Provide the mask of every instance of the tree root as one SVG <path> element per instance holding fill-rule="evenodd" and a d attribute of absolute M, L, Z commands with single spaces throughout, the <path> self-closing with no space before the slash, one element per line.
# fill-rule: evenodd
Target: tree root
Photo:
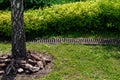
<path fill-rule="evenodd" d="M 45 68 L 45 66 L 52 62 L 53 61 L 53 57 L 47 54 L 39 54 L 38 52 L 32 51 L 27 51 L 27 55 L 28 55 L 26 60 L 21 60 L 23 59 L 19 60 L 13 60 L 15 59 L 11 56 L 13 55 L 4 55 L 0 56 L 0 75 L 4 74 L 5 73 L 7 75 L 11 73 L 11 71 L 15 73 L 13 74 L 20 74 L 24 73 L 25 74 L 29 74 L 37 72 Z"/>

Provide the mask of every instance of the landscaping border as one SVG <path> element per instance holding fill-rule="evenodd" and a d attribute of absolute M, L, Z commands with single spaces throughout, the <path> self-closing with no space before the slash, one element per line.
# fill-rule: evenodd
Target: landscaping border
<path fill-rule="evenodd" d="M 40 43 L 45 44 L 43 43 L 52 44 L 64 43 L 73 44 L 94 44 L 98 45 L 96 44 L 105 45 L 120 45 L 120 39 L 116 39 L 104 38 L 46 38 L 48 39 L 42 38 L 38 38 L 28 41 L 29 42 L 36 43 Z"/>

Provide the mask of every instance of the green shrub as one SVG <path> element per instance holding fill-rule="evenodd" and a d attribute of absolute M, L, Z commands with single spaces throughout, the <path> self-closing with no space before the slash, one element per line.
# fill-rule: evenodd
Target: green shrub
<path fill-rule="evenodd" d="M 79 2 L 60 5 L 56 5 L 49 7 L 51 8 L 46 8 L 42 10 L 41 9 L 31 10 L 25 11 L 25 29 L 27 37 L 38 37 L 43 36 L 47 34 L 63 34 L 67 32 L 68 31 L 74 32 L 77 31 L 85 31 L 89 32 L 94 31 L 112 30 L 115 29 L 119 31 L 120 31 L 120 3 L 118 2 L 107 1 L 103 1 L 98 0 L 96 1 Z M 0 36 L 4 35 L 5 36 L 10 36 L 10 12 L 2 12 L 1 10 L 0 15 Z"/>
<path fill-rule="evenodd" d="M 113 27 L 117 29 L 120 29 L 120 2 L 116 2 L 119 1 L 120 1 L 120 0 L 117 0 L 113 1 L 111 0 L 111 3 L 109 0 L 107 0 L 103 2 L 101 1 L 103 0 L 99 1 L 99 5 L 98 3 L 100 10 L 101 8 L 102 14 L 99 15 L 100 18 L 101 16 L 101 22 L 103 26 L 111 27 L 112 28 Z"/>
<path fill-rule="evenodd" d="M 24 1 L 24 5 L 25 9 L 35 8 L 34 9 L 41 7 L 42 8 L 46 6 L 51 6 L 55 4 L 62 4 L 67 3 L 81 1 L 79 0 L 22 0 Z M 4 10 L 5 9 L 10 8 L 10 0 L 0 0 L 0 10 Z"/>
<path fill-rule="evenodd" d="M 4 12 L 0 11 L 0 36 L 10 36 L 11 29 L 10 24 L 11 26 L 10 17 L 10 12 L 6 11 L 8 12 Z"/>

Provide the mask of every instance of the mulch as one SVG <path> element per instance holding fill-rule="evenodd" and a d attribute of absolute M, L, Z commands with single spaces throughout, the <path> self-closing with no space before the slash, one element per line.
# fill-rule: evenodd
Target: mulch
<path fill-rule="evenodd" d="M 16 74 L 14 75 L 7 75 L 6 77 L 5 73 L 10 71 L 9 70 L 8 68 L 8 70 L 6 69 L 11 63 L 13 59 L 11 55 L 9 54 L 4 54 L 0 56 L 0 78 L 1 80 L 5 80 L 4 78 L 7 77 L 9 78 L 7 80 L 27 80 L 36 79 L 36 80 L 40 78 L 41 77 L 45 76 L 47 74 L 52 71 L 53 61 L 54 57 L 49 54 L 50 53 L 44 52 L 45 53 L 33 51 L 28 50 L 27 53 L 28 57 L 27 55 L 27 60 L 21 60 L 17 61 L 19 60 L 14 60 L 14 68 L 12 69 L 16 69 L 15 72 L 16 70 Z"/>

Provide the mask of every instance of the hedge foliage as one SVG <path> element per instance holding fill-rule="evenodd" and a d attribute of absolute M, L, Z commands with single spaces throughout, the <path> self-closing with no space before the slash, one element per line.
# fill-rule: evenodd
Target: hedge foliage
<path fill-rule="evenodd" d="M 34 9 L 41 7 L 42 8 L 46 6 L 51 6 L 55 4 L 62 4 L 67 3 L 81 1 L 79 0 L 22 0 L 24 1 L 24 5 L 25 9 L 35 8 Z M 5 9 L 10 8 L 10 0 L 0 0 L 0 10 L 4 10 Z M 85 0 L 83 0 L 83 1 L 84 1 Z"/>
<path fill-rule="evenodd" d="M 120 2 L 113 2 L 108 0 L 104 1 L 100 0 L 100 1 L 79 2 L 66 4 L 60 5 L 55 5 L 50 8 L 46 8 L 42 10 L 42 9 L 31 10 L 25 11 L 24 17 L 25 19 L 25 29 L 27 37 L 38 37 L 42 36 L 46 34 L 63 34 L 67 32 L 68 31 L 74 32 L 77 31 L 100 31 L 106 29 L 118 29 L 116 30 L 120 31 Z M 0 36 L 10 36 L 11 28 L 10 16 L 10 12 L 8 11 L 0 11 Z"/>

